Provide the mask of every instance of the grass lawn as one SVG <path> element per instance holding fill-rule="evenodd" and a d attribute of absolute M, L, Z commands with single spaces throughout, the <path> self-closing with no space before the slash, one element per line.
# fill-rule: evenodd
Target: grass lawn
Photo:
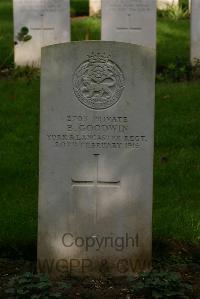
<path fill-rule="evenodd" d="M 101 39 L 100 26 L 100 19 L 98 18 L 92 17 L 85 17 L 83 18 L 76 18 L 72 19 L 72 23 L 71 34 L 72 41 L 87 40 L 99 40 Z"/>
<path fill-rule="evenodd" d="M 36 229 L 37 225 L 36 221 L 37 213 L 37 191 L 38 159 L 38 145 L 39 89 L 39 81 L 25 81 L 22 79 L 7 79 L 5 80 L 0 80 L 0 92 L 1 96 L 0 115 L 0 130 L 1 134 L 0 149 L 0 157 L 1 161 L 0 168 L 1 196 L 0 194 L 0 243 L 11 242 L 22 244 L 25 242 L 33 241 L 36 237 Z"/>
<path fill-rule="evenodd" d="M 198 109 L 200 102 L 200 89 L 198 83 L 188 83 L 168 84 L 158 83 L 156 90 L 156 124 L 155 147 L 154 214 L 153 230 L 154 238 L 169 239 L 169 238 L 193 241 L 198 241 L 200 234 L 199 211 L 199 192 L 198 184 L 200 179 L 199 162 L 199 124 Z M 22 79 L 0 79 L 0 86 L 1 101 L 0 110 L 0 128 L 1 132 L 0 149 L 1 162 L 0 167 L 1 194 L 0 207 L 0 244 L 12 244 L 35 243 L 37 232 L 37 200 L 38 166 L 39 88 L 39 80 L 28 80 Z"/>
<path fill-rule="evenodd" d="M 194 241 L 200 241 L 200 218 L 199 216 L 200 204 L 199 200 L 200 196 L 199 184 L 200 178 L 200 166 L 199 159 L 200 137 L 199 109 L 200 103 L 200 90 L 199 83 L 190 83 L 168 84 L 157 84 L 156 91 L 156 109 L 155 132 L 155 157 L 154 180 L 154 237 L 183 239 Z"/>
<path fill-rule="evenodd" d="M 157 66 L 167 66 L 171 63 L 175 63 L 178 59 L 184 63 L 189 63 L 190 59 L 190 23 L 188 19 L 184 19 L 176 21 L 163 18 L 158 18 L 157 27 Z"/>

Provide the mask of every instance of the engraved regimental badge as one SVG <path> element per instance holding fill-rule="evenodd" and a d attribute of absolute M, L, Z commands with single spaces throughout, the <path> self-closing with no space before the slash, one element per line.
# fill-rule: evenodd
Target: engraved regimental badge
<path fill-rule="evenodd" d="M 117 65 L 117 64 L 110 60 L 110 57 L 105 54 L 97 53 L 93 53 L 90 55 L 88 55 L 88 59 L 79 66 L 76 70 L 74 74 L 73 81 L 73 86 L 74 92 L 77 98 L 81 103 L 90 108 L 97 110 L 105 109 L 110 107 L 119 101 L 123 91 L 125 84 L 124 76 L 121 70 Z"/>

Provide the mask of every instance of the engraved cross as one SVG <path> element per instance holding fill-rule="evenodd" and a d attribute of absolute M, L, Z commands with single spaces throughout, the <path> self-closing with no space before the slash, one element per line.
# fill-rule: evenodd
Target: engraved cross
<path fill-rule="evenodd" d="M 117 30 L 131 30 L 129 31 L 138 30 L 142 30 L 142 27 L 136 26 L 132 26 L 132 18 L 130 12 L 128 15 L 128 25 L 129 23 L 128 27 L 117 27 Z"/>
<path fill-rule="evenodd" d="M 96 168 L 96 173 L 95 180 L 81 180 L 71 179 L 72 187 L 85 187 L 90 186 L 96 189 L 97 189 L 100 187 L 120 187 L 120 180 L 112 180 L 108 181 L 100 180 L 99 177 L 99 158 L 100 154 L 93 154 L 94 158 L 95 158 Z M 96 221 L 98 218 L 98 206 L 97 193 L 96 191 L 98 190 L 95 190 L 96 214 Z"/>
<path fill-rule="evenodd" d="M 36 31 L 41 31 L 42 33 L 42 39 L 43 43 L 45 39 L 45 31 L 53 31 L 55 28 L 51 26 L 52 27 L 48 26 L 45 26 L 44 15 L 44 13 L 41 13 L 41 20 L 42 26 L 32 27 L 29 29 Z"/>

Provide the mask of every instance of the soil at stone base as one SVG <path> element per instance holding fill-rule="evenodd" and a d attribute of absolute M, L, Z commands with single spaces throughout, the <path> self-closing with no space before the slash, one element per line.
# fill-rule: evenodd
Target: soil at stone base
<path fill-rule="evenodd" d="M 193 294 L 188 298 L 195 299 L 200 299 L 200 245 L 186 245 L 180 242 L 174 241 L 170 241 L 167 245 L 163 243 L 155 246 L 154 247 L 155 258 L 154 267 L 156 269 L 163 265 L 163 270 L 171 270 L 180 273 L 183 281 L 192 285 L 193 289 Z M 131 282 L 124 278 L 112 279 L 92 279 L 86 278 L 81 280 L 68 278 L 67 282 L 71 283 L 72 287 L 66 291 L 62 298 L 75 299 L 98 299 L 102 298 L 107 299 L 133 299 L 131 298 L 144 299 L 148 298 L 143 295 L 139 297 L 134 297 L 130 291 L 134 282 Z M 9 299 L 9 296 L 4 294 L 4 290 L 10 278 L 16 275 L 20 275 L 29 272 L 35 272 L 36 268 L 36 262 L 25 260 L 21 255 L 20 259 L 16 255 L 16 259 L 12 258 L 6 258 L 4 253 L 3 255 L 1 250 L 0 255 L 5 257 L 0 258 L 0 299 Z M 26 253 L 24 257 L 27 257 Z"/>

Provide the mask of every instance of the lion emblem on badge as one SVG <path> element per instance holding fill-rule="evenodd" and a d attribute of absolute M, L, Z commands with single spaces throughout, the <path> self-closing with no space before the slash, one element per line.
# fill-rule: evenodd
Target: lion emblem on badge
<path fill-rule="evenodd" d="M 74 92 L 78 100 L 83 104 L 89 108 L 99 110 L 106 109 L 118 102 L 120 98 L 125 87 L 125 83 L 124 76 L 121 70 L 117 65 L 117 64 L 110 60 L 110 56 L 108 56 L 104 53 L 93 53 L 90 55 L 88 55 L 88 60 L 82 63 L 76 70 L 74 74 L 73 81 L 73 86 Z"/>

